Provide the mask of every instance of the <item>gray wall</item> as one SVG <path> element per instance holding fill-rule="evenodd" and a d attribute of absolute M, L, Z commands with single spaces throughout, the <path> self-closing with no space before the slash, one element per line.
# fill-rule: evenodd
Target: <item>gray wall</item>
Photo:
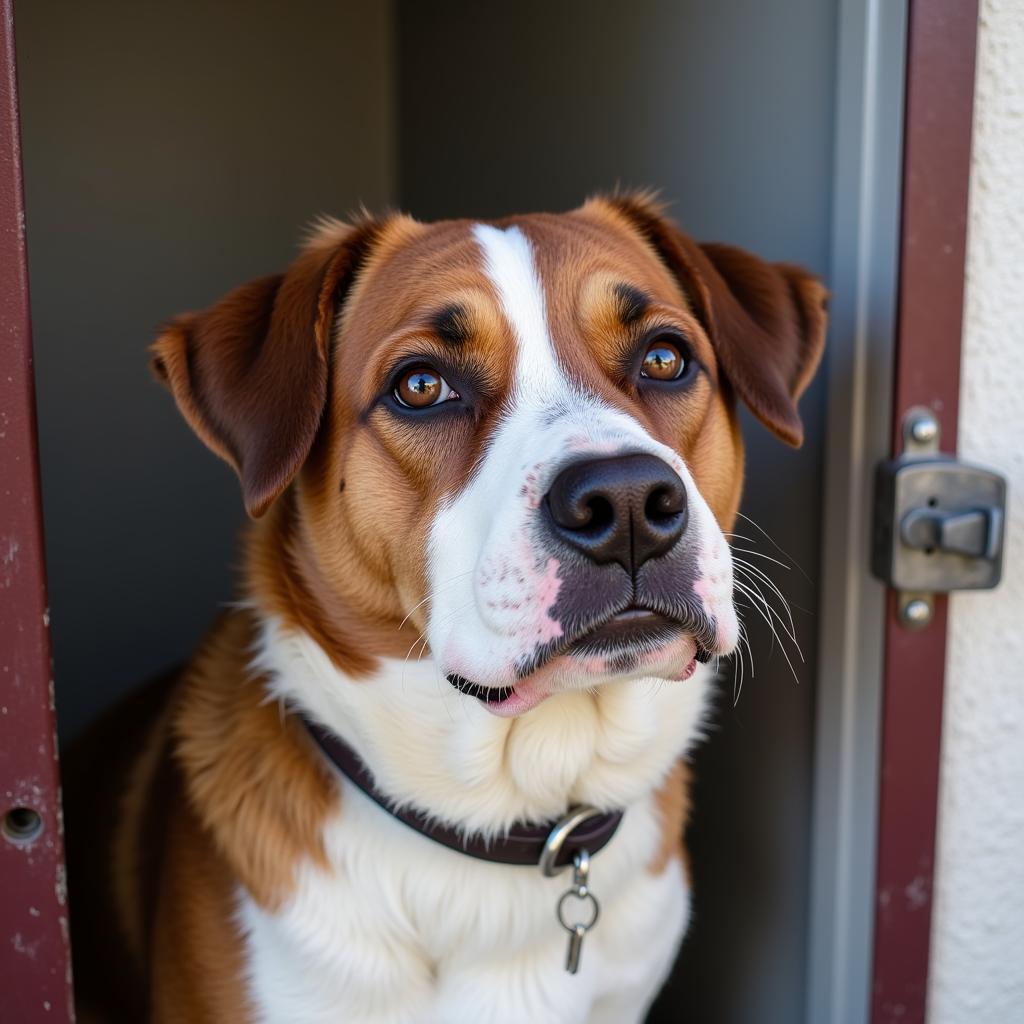
<path fill-rule="evenodd" d="M 678 219 L 697 237 L 743 244 L 767 257 L 798 261 L 826 275 L 830 240 L 836 4 L 830 0 L 709 0 L 546 3 L 530 0 L 505 5 L 398 0 L 401 201 L 421 216 L 494 215 L 527 208 L 570 208 L 589 192 L 616 184 L 660 187 Z M 823 388 L 821 379 L 802 404 L 809 442 L 799 454 L 785 449 L 746 419 L 749 455 L 745 509 L 801 566 L 788 572 L 766 563 L 793 603 L 806 664 L 795 657 L 797 683 L 763 623 L 748 612 L 757 673 L 733 708 L 731 675 L 727 675 L 712 738 L 697 756 L 696 817 L 691 836 L 695 877 L 695 920 L 679 968 L 679 979 L 662 999 L 653 1019 L 768 1024 L 801 1020 L 805 981 L 814 696 L 816 578 L 820 537 Z M 748 523 L 736 527 L 772 557 L 784 557 Z"/>
<path fill-rule="evenodd" d="M 115 696 L 189 653 L 221 603 L 232 598 L 236 532 L 243 516 L 234 474 L 194 440 L 167 394 L 148 375 L 146 349 L 162 319 L 209 303 L 237 283 L 282 268 L 292 257 L 303 224 L 320 211 L 345 212 L 362 201 L 377 207 L 393 201 L 394 136 L 391 7 L 375 0 L 329 4 L 246 3 L 22 0 L 16 14 L 43 490 L 59 716 L 63 736 L 73 735 Z"/>

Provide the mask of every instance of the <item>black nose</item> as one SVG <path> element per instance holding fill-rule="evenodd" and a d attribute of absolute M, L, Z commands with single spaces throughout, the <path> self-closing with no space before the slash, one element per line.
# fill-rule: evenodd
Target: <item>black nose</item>
<path fill-rule="evenodd" d="M 556 535 L 599 563 L 618 562 L 632 574 L 645 562 L 670 550 L 684 532 L 687 522 L 687 502 L 684 484 L 674 471 L 659 458 L 645 453 L 610 458 L 582 461 L 571 464 L 556 477 L 547 495 L 552 527 Z"/>

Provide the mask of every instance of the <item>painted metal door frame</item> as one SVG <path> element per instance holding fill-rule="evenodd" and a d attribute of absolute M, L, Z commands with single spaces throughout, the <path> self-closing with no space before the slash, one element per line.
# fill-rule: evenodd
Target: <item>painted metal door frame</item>
<path fill-rule="evenodd" d="M 877 462 L 902 450 L 901 424 L 909 407 L 928 406 L 940 421 L 944 450 L 955 453 L 977 15 L 977 0 L 841 0 L 832 276 L 835 295 L 829 389 L 829 442 L 826 471 L 824 566 L 815 775 L 814 841 L 807 1024 L 916 1023 L 925 1021 L 946 641 L 946 600 L 938 598 L 934 620 L 925 630 L 910 631 L 899 621 L 894 594 L 869 577 L 872 471 Z"/>
<path fill-rule="evenodd" d="M 14 41 L 12 0 L 0 0 L 0 335 L 0 888 L 0 1016 L 12 1022 L 73 1021 L 61 820 L 39 480 Z"/>
<path fill-rule="evenodd" d="M 903 449 L 902 425 L 908 410 L 919 405 L 931 410 L 939 424 L 943 451 L 956 452 L 972 123 L 978 15 L 978 0 L 912 0 L 909 20 L 898 319 L 890 450 L 894 456 Z M 939 785 L 943 695 L 946 658 L 947 598 L 937 594 L 933 619 L 925 629 L 910 629 L 900 621 L 895 592 L 887 592 L 883 712 L 882 716 L 874 941 L 871 1002 L 873 1024 L 914 1024 L 925 1021 Z"/>

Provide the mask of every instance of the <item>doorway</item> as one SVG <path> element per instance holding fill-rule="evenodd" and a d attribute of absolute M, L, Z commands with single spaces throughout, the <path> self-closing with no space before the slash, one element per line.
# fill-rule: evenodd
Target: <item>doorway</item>
<path fill-rule="evenodd" d="M 277 269 L 290 258 L 300 227 L 318 212 L 396 205 L 426 219 L 450 215 L 495 216 L 521 209 L 569 209 L 593 191 L 618 186 L 659 186 L 674 215 L 692 234 L 808 266 L 833 284 L 837 81 L 842 33 L 840 0 L 616 5 L 580 2 L 492 5 L 350 2 L 288 10 L 268 0 L 245 4 L 244 20 L 232 6 L 190 2 L 160 11 L 118 0 L 60 10 L 61 34 L 51 31 L 57 5 L 40 2 L 18 6 L 21 99 L 44 496 L 58 702 L 62 735 L 73 737 L 121 694 L 190 652 L 220 603 L 231 599 L 235 534 L 241 519 L 235 481 L 187 433 L 146 369 L 145 347 L 161 318 L 205 304 L 239 281 Z M 694 921 L 673 980 L 650 1019 L 736 1021 L 802 1019 L 807 996 L 814 833 L 812 785 L 820 682 L 817 678 L 827 377 L 824 372 L 800 404 L 808 440 L 801 452 L 789 452 L 746 417 L 747 484 L 739 542 L 783 563 L 770 572 L 792 606 L 801 653 L 748 610 L 755 669 L 738 695 L 727 670 L 709 742 L 696 753 L 695 812 L 690 834 L 695 882 Z"/>

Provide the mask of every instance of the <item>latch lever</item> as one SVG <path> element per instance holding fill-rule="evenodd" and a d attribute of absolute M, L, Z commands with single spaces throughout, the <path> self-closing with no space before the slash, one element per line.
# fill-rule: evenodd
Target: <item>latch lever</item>
<path fill-rule="evenodd" d="M 943 510 L 926 506 L 910 510 L 903 518 L 900 531 L 903 542 L 911 548 L 928 552 L 939 551 L 977 558 L 994 559 L 998 554 L 998 546 L 1002 535 L 1001 524 L 1002 510 L 997 507 L 973 509 Z"/>

